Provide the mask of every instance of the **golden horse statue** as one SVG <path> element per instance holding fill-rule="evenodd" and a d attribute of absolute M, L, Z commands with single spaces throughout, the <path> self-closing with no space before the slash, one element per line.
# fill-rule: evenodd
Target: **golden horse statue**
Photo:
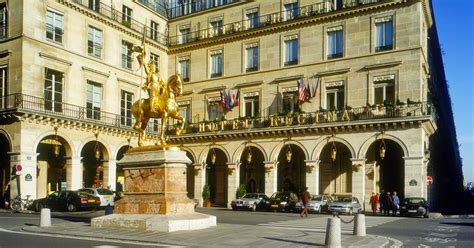
<path fill-rule="evenodd" d="M 164 87 L 149 87 L 148 90 L 151 97 L 147 99 L 142 98 L 136 101 L 132 106 L 132 113 L 136 121 L 134 128 L 139 133 L 138 142 L 138 146 L 142 146 L 146 136 L 145 130 L 150 118 L 161 119 L 161 128 L 160 139 L 161 145 L 166 145 L 164 134 L 167 126 L 167 121 L 169 117 L 181 121 L 181 124 L 176 129 L 176 134 L 180 136 L 185 124 L 185 120 L 183 116 L 179 114 L 178 104 L 175 99 L 175 96 L 180 96 L 183 90 L 181 77 L 179 73 L 177 73 L 169 78 L 165 84 L 162 81 L 158 83 Z"/>

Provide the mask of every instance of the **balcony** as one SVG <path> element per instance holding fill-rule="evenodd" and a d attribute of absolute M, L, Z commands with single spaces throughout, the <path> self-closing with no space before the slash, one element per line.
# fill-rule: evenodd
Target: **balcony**
<path fill-rule="evenodd" d="M 164 35 L 153 30 L 148 26 L 132 18 L 128 20 L 123 19 L 123 13 L 105 4 L 101 0 L 100 4 L 90 5 L 88 0 L 73 0 L 71 1 L 83 7 L 91 10 L 95 12 L 101 16 L 107 19 L 115 22 L 127 28 L 139 33 L 140 37 L 144 33 L 145 28 L 146 30 L 147 37 L 154 41 L 166 46 L 168 38 Z"/>
<path fill-rule="evenodd" d="M 393 0 L 346 0 L 342 6 L 334 6 L 331 2 L 327 1 L 324 2 L 300 7 L 295 10 L 281 11 L 259 16 L 251 19 L 225 24 L 217 30 L 214 28 L 203 29 L 198 31 L 190 32 L 187 39 L 182 39 L 181 35 L 171 36 L 169 38 L 169 46 L 173 46 L 186 44 L 198 41 L 222 36 L 242 32 L 251 30 L 301 19 L 308 18 L 332 12 L 344 10 L 344 9 L 355 8 L 366 5 L 375 4 L 385 2 L 390 2 Z"/>
<path fill-rule="evenodd" d="M 17 93 L 19 94 L 14 94 L 8 95 L 0 99 L 0 119 L 5 120 L 9 114 L 13 114 L 17 115 L 28 114 L 77 122 L 90 124 L 99 126 L 103 126 L 130 131 L 134 132 L 131 124 L 135 122 L 132 117 L 127 117 L 107 112 L 61 102 L 51 101 L 43 98 Z M 159 134 L 153 130 L 159 130 L 159 129 L 150 124 L 147 128 L 147 132 L 154 134 Z"/>

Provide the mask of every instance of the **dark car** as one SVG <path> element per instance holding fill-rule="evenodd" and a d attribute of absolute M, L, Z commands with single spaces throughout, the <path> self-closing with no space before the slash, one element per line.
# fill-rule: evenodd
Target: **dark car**
<path fill-rule="evenodd" d="M 32 206 L 35 211 L 40 211 L 44 207 L 50 208 L 52 210 L 60 210 L 58 211 L 66 210 L 71 212 L 80 209 L 92 209 L 97 208 L 100 204 L 100 199 L 91 194 L 84 192 L 65 190 L 67 191 L 55 191 L 53 192 L 45 198 L 42 198 L 34 200 Z"/>
<path fill-rule="evenodd" d="M 426 218 L 428 218 L 429 212 L 429 204 L 424 198 L 420 197 L 408 197 L 401 203 L 400 214 L 402 216 L 422 216 Z"/>
<path fill-rule="evenodd" d="M 295 193 L 289 192 L 275 192 L 270 198 L 268 202 L 267 209 L 271 211 L 285 211 L 287 212 L 296 210 L 296 205 L 299 201 L 298 197 Z"/>
<path fill-rule="evenodd" d="M 262 193 L 249 193 L 242 196 L 242 197 L 231 202 L 231 206 L 233 210 L 243 209 L 255 211 L 258 209 L 266 209 L 268 200 L 269 200 L 268 196 Z"/>

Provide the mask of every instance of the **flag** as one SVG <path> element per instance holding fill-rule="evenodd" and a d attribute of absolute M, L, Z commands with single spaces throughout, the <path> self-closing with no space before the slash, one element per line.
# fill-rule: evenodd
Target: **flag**
<path fill-rule="evenodd" d="M 306 93 L 305 86 L 303 79 L 299 79 L 297 82 L 298 86 L 298 99 L 300 102 L 304 102 L 306 97 Z"/>
<path fill-rule="evenodd" d="M 240 87 L 237 92 L 235 103 L 235 107 L 238 107 L 239 106 L 240 96 Z"/>
<path fill-rule="evenodd" d="M 223 90 L 220 91 L 221 103 L 221 107 L 224 109 L 226 105 L 226 101 L 225 97 L 226 99 L 225 91 Z"/>
<path fill-rule="evenodd" d="M 230 90 L 231 94 L 231 107 L 232 109 L 235 105 L 235 99 L 236 95 L 235 94 L 235 90 Z"/>
<path fill-rule="evenodd" d="M 319 86 L 319 77 L 316 77 L 316 84 L 313 88 L 312 93 L 311 92 L 312 97 L 315 97 L 317 94 L 317 90 Z"/>
<path fill-rule="evenodd" d="M 226 104 L 227 110 L 231 110 L 232 106 L 231 105 L 231 95 L 230 90 L 228 90 L 227 95 Z"/>
<path fill-rule="evenodd" d="M 305 88 L 305 100 L 309 100 L 311 97 L 311 93 L 310 86 L 309 82 L 308 82 Z"/>

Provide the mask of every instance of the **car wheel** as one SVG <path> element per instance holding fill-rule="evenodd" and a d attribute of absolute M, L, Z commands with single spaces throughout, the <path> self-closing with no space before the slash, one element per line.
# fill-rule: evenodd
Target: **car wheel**
<path fill-rule="evenodd" d="M 74 204 L 70 203 L 67 205 L 67 209 L 69 212 L 73 212 L 76 211 L 76 206 L 75 208 Z"/>
<path fill-rule="evenodd" d="M 36 212 L 40 212 L 43 207 L 44 206 L 40 203 L 38 201 L 35 205 L 35 210 Z"/>
<path fill-rule="evenodd" d="M 252 209 L 253 212 L 255 212 L 257 208 L 257 204 L 253 204 Z"/>

